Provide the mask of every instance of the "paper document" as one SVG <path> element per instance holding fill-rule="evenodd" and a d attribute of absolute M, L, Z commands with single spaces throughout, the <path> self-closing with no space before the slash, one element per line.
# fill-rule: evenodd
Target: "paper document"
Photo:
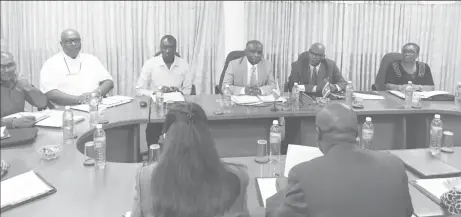
<path fill-rule="evenodd" d="M 164 93 L 163 96 L 163 102 L 173 101 L 174 102 L 185 102 L 185 99 L 183 94 L 179 92 L 173 92 L 169 93 Z M 152 98 L 154 102 L 156 102 L 156 98 L 155 95 L 152 95 Z"/>
<path fill-rule="evenodd" d="M 19 175 L 1 182 L 1 208 L 3 209 L 5 206 L 12 205 L 19 203 L 38 196 L 46 193 L 52 189 L 40 178 L 32 171 Z"/>
<path fill-rule="evenodd" d="M 455 183 L 456 188 L 461 189 L 461 177 L 456 177 L 454 178 L 447 178 L 427 179 L 420 179 L 415 181 L 417 185 L 418 185 L 424 189 L 435 197 L 439 199 L 445 193 L 452 189 L 448 187 L 450 182 L 457 182 L 457 186 Z"/>
<path fill-rule="evenodd" d="M 368 94 L 358 93 L 353 93 L 354 97 L 358 97 L 363 99 L 364 100 L 381 100 L 385 98 L 383 96 L 375 95 Z"/>
<path fill-rule="evenodd" d="M 3 118 L 17 118 L 29 116 L 34 116 L 36 120 L 36 122 L 38 122 L 44 119 L 48 118 L 48 114 L 47 114 L 49 110 L 42 110 L 44 111 L 32 112 L 21 112 L 9 115 Z"/>
<path fill-rule="evenodd" d="M 122 96 L 116 95 L 118 96 L 112 96 L 105 98 L 103 98 L 101 103 L 99 106 L 99 108 L 105 109 L 128 103 L 132 101 L 134 99 L 131 97 L 126 96 Z M 82 105 L 71 106 L 72 109 L 87 112 L 89 112 L 89 105 L 87 104 L 80 104 Z"/>
<path fill-rule="evenodd" d="M 126 212 L 124 215 L 124 217 L 131 217 L 131 212 Z"/>
<path fill-rule="evenodd" d="M 287 152 L 285 164 L 284 175 L 286 177 L 288 177 L 289 171 L 295 166 L 301 163 L 312 160 L 313 159 L 318 157 L 323 156 L 323 154 L 319 149 L 318 147 L 314 147 L 297 145 L 289 144 Z"/>
<path fill-rule="evenodd" d="M 422 99 L 426 99 L 436 95 L 443 94 L 450 94 L 449 92 L 443 91 L 424 91 L 422 92 L 414 92 L 414 94 L 420 95 Z M 394 90 L 389 90 L 388 92 L 397 96 L 403 99 L 405 99 L 405 94 L 402 92 Z"/>
<path fill-rule="evenodd" d="M 274 102 L 274 95 L 270 94 L 271 95 L 261 96 L 257 96 L 243 95 L 235 96 L 237 95 L 232 95 L 231 98 L 232 101 L 237 104 L 244 105 L 255 105 L 267 102 Z M 285 98 L 281 97 L 280 97 L 275 101 L 280 102 L 282 102 L 286 100 Z"/>
<path fill-rule="evenodd" d="M 259 189 L 264 207 L 266 207 L 266 200 L 277 193 L 276 186 L 276 178 L 257 178 Z"/>
<path fill-rule="evenodd" d="M 37 126 L 49 127 L 60 128 L 62 127 L 62 116 L 64 111 L 56 110 L 45 110 L 47 115 L 48 115 L 48 118 L 45 119 L 40 121 L 35 124 Z M 78 116 L 74 115 L 74 123 L 76 123 L 80 122 L 84 120 L 84 117 L 82 116 Z"/>

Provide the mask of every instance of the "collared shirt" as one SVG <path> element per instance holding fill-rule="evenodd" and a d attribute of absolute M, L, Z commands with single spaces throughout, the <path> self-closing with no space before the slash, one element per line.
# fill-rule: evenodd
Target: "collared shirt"
<path fill-rule="evenodd" d="M 159 55 L 150 59 L 146 62 L 144 64 L 137 82 L 136 89 L 139 94 L 145 94 L 152 93 L 152 91 L 156 91 L 159 87 L 165 86 L 172 87 L 176 87 L 180 89 L 184 94 L 190 94 L 192 86 L 192 80 L 193 76 L 189 69 L 189 65 L 185 60 L 181 58 L 176 56 L 173 63 L 171 64 L 170 68 L 168 68 L 161 55 Z"/>
<path fill-rule="evenodd" d="M 1 93 L 1 104 L 0 102 L 1 110 L 1 118 L 13 114 L 24 111 L 25 101 L 34 106 L 43 108 L 46 107 L 46 96 L 24 79 L 19 79 L 14 86 L 7 84 L 3 82 L 0 83 Z"/>
<path fill-rule="evenodd" d="M 252 69 L 253 66 L 255 69 L 255 78 L 257 82 L 258 78 L 258 66 L 257 64 L 253 65 L 248 61 L 248 58 L 247 61 L 247 82 L 248 82 L 247 84 L 249 85 L 251 81 Z M 240 94 L 244 95 L 245 93 L 245 88 L 243 88 L 240 93 Z"/>
<path fill-rule="evenodd" d="M 78 96 L 84 93 L 91 92 L 98 88 L 101 82 L 107 80 L 114 80 L 107 70 L 95 56 L 88 54 L 82 53 L 81 52 L 77 58 L 73 59 L 68 56 L 63 52 L 59 52 L 46 61 L 43 66 L 40 73 L 40 88 L 43 93 L 46 93 L 52 90 L 58 90 L 71 95 Z"/>
<path fill-rule="evenodd" d="M 315 67 L 316 69 L 317 73 L 317 77 L 320 69 L 320 67 L 322 63 L 319 63 L 318 65 L 314 67 L 314 65 L 313 67 L 310 63 L 309 65 L 311 73 L 311 79 L 313 79 L 313 71 Z M 339 85 L 335 84 L 336 87 L 338 91 L 341 91 L 341 89 Z M 317 85 L 315 85 L 312 90 L 312 92 L 316 92 Z"/>

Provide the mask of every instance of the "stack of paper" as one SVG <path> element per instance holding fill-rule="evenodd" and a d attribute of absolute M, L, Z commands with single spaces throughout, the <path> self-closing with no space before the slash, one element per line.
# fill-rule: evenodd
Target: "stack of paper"
<path fill-rule="evenodd" d="M 288 147 L 285 165 L 284 174 L 285 177 L 288 177 L 289 171 L 295 166 L 301 163 L 306 162 L 318 157 L 323 156 L 323 154 L 319 149 L 318 147 L 314 147 L 297 145 L 290 144 Z"/>
<path fill-rule="evenodd" d="M 180 92 L 173 92 L 169 93 L 163 93 L 163 102 L 165 103 L 169 101 L 178 102 L 185 102 L 185 99 L 182 93 Z M 156 96 L 154 95 L 150 96 L 152 97 L 153 102 L 156 102 Z"/>
<path fill-rule="evenodd" d="M 62 127 L 62 116 L 64 111 L 56 110 L 44 110 L 45 114 L 49 117 L 40 121 L 35 124 L 37 126 L 49 127 L 60 128 Z M 76 123 L 80 122 L 84 120 L 84 118 L 85 117 L 81 116 L 74 115 L 74 123 Z"/>
<path fill-rule="evenodd" d="M 256 105 L 269 102 L 274 102 L 274 95 L 270 94 L 272 95 L 259 96 L 241 95 L 237 96 L 235 95 L 231 96 L 231 100 L 236 104 L 241 105 Z M 286 100 L 285 98 L 281 97 L 280 97 L 275 101 L 280 102 L 282 102 Z"/>
<path fill-rule="evenodd" d="M 112 96 L 105 98 L 103 98 L 101 104 L 99 104 L 99 108 L 104 109 L 105 109 L 128 103 L 132 101 L 134 99 L 131 97 L 126 96 L 122 96 L 116 95 L 118 96 Z M 87 104 L 81 104 L 83 105 L 78 105 L 70 107 L 73 108 L 71 109 L 87 112 L 89 112 L 89 105 Z"/>
<path fill-rule="evenodd" d="M 450 94 L 449 92 L 443 91 L 424 91 L 422 92 L 414 92 L 414 94 L 420 95 L 422 99 L 427 99 L 433 96 L 443 94 Z M 405 99 L 405 94 L 402 92 L 394 90 L 389 90 L 390 93 L 395 95 L 403 99 Z"/>
<path fill-rule="evenodd" d="M 364 94 L 362 93 L 353 93 L 354 97 L 358 97 L 363 99 L 364 100 L 380 100 L 384 99 L 384 97 L 379 95 Z"/>
<path fill-rule="evenodd" d="M 42 110 L 44 111 L 34 112 L 21 112 L 9 115 L 3 118 L 17 118 L 29 116 L 34 116 L 36 121 L 37 122 L 38 122 L 44 119 L 48 118 L 49 115 L 47 114 L 49 110 Z"/>
<path fill-rule="evenodd" d="M 415 184 L 420 187 L 416 187 L 419 189 L 421 188 L 425 191 L 421 191 L 424 193 L 429 193 L 431 198 L 436 201 L 434 202 L 439 202 L 440 199 L 442 195 L 450 190 L 454 187 L 461 189 L 461 177 L 457 177 L 453 178 L 447 178 L 427 179 L 423 179 L 415 180 Z"/>

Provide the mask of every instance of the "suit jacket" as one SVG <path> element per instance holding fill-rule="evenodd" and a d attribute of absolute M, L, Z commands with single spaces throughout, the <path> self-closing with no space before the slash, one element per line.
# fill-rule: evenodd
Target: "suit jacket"
<path fill-rule="evenodd" d="M 304 84 L 306 88 L 306 92 L 312 92 L 313 87 L 318 84 L 316 92 L 321 92 L 323 87 L 319 84 L 324 84 L 325 77 L 331 84 L 336 84 L 344 91 L 347 83 L 341 74 L 336 64 L 333 60 L 328 59 L 324 59 L 321 63 L 320 67 L 317 73 L 317 81 L 310 82 L 312 76 L 311 71 L 309 65 L 309 59 L 308 58 L 304 59 L 299 59 L 292 63 L 292 69 L 291 73 L 289 77 L 289 82 L 288 84 L 290 93 L 295 82 L 298 82 L 298 84 Z"/>
<path fill-rule="evenodd" d="M 225 74 L 223 81 L 223 87 L 228 83 L 234 95 L 239 95 L 243 88 L 249 84 L 248 73 L 247 56 L 234 60 L 230 62 Z M 274 77 L 271 71 L 271 64 L 269 60 L 262 59 L 257 65 L 258 75 L 258 86 L 264 94 L 271 93 L 272 89 L 276 87 Z"/>
<path fill-rule="evenodd" d="M 326 155 L 298 165 L 290 171 L 288 179 L 288 187 L 267 200 L 266 216 L 301 217 L 407 217 L 412 216 L 413 208 L 409 192 L 408 181 L 403 162 L 397 157 L 387 152 L 378 152 L 360 149 L 356 144 L 339 144 L 330 149 Z"/>
<path fill-rule="evenodd" d="M 150 165 L 141 167 L 138 172 L 136 178 L 136 182 L 134 199 L 132 209 L 131 217 L 155 217 L 153 211 L 153 203 L 151 195 L 151 183 L 152 173 L 155 172 L 155 163 Z M 249 178 L 246 167 L 239 165 L 228 163 L 225 164 L 229 172 L 231 172 L 237 176 L 240 182 L 238 186 L 240 186 L 240 189 L 234 189 L 240 192 L 234 203 L 224 215 L 224 217 L 242 217 L 249 216 L 249 213 L 247 205 L 247 195 L 246 190 L 249 183 Z"/>

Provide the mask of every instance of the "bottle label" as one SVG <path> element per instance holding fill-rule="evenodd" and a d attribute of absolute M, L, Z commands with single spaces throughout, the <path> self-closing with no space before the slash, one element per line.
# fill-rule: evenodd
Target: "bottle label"
<path fill-rule="evenodd" d="M 270 135 L 270 143 L 280 143 L 281 141 L 281 133 L 271 132 Z"/>
<path fill-rule="evenodd" d="M 373 130 L 368 129 L 364 129 L 363 131 L 362 129 L 362 139 L 365 140 L 372 140 L 373 138 L 373 134 L 374 134 Z"/>

